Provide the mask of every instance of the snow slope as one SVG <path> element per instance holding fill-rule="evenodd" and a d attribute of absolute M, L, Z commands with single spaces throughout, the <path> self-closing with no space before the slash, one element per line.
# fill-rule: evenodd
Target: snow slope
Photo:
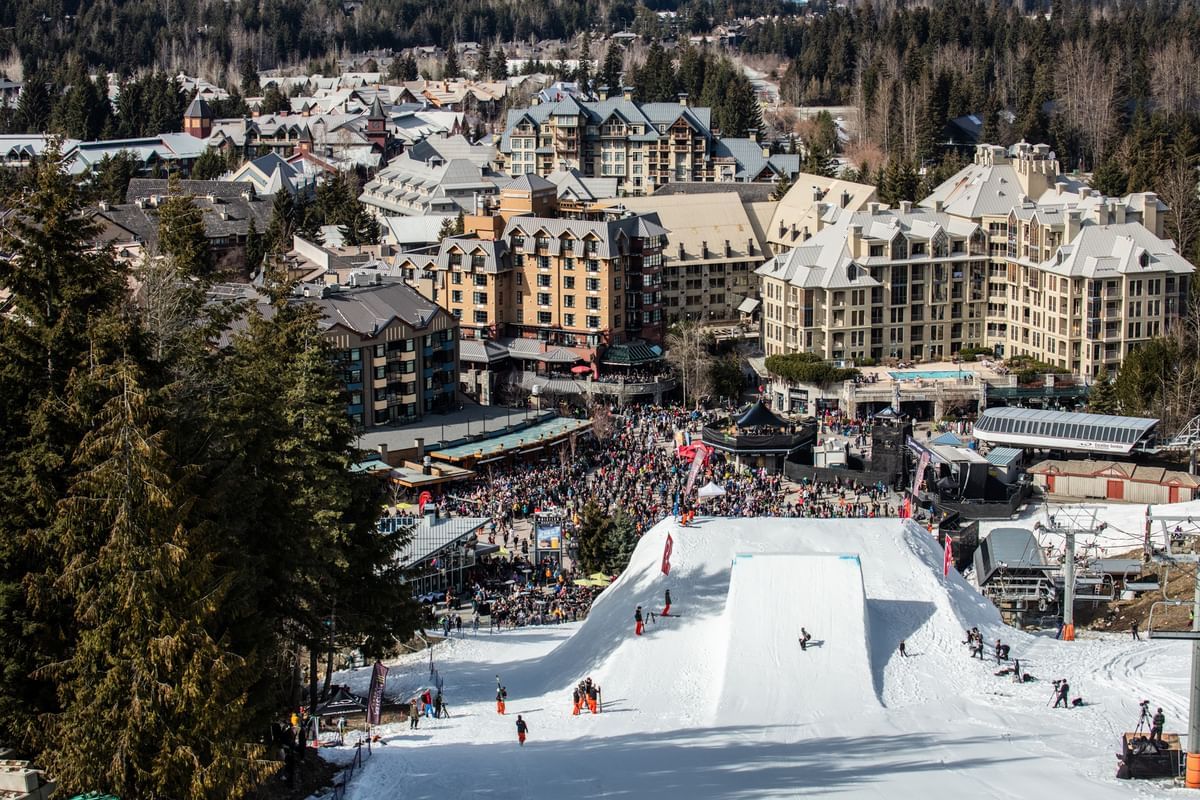
<path fill-rule="evenodd" d="M 847 707 L 870 707 L 876 699 L 871 669 L 865 598 L 858 555 L 739 554 L 732 563 L 730 587 L 726 603 L 736 620 L 731 627 L 716 723 L 725 718 L 749 718 L 772 724 L 794 723 L 798 712 L 811 720 L 842 714 Z M 768 611 L 773 608 L 790 609 L 813 637 L 799 658 L 799 625 L 779 625 Z M 765 675 L 778 675 L 778 680 L 764 680 Z"/>
<path fill-rule="evenodd" d="M 386 746 L 377 748 L 349 787 L 349 800 L 476 797 L 792 797 L 804 795 L 1009 797 L 1039 793 L 1052 786 L 1073 796 L 1128 798 L 1131 787 L 1112 778 L 1118 733 L 1136 719 L 1136 703 L 1143 695 L 1165 705 L 1171 730 L 1186 711 L 1186 644 L 1102 639 L 1065 643 L 1025 635 L 1002 625 L 996 611 L 958 574 L 942 577 L 942 551 L 923 528 L 896 520 L 704 519 L 684 530 L 667 520 L 643 536 L 627 570 L 600 596 L 585 623 L 478 635 L 439 645 L 434 655 L 454 717 L 423 722 L 418 732 L 385 725 Z M 996 665 L 968 659 L 962 632 L 978 624 L 990 644 L 999 636 L 1042 682 L 1016 685 L 993 674 Z M 417 654 L 394 665 L 388 692 L 407 692 L 429 681 L 428 654 Z M 603 689 L 604 712 L 596 716 L 570 714 L 570 687 L 589 674 Z M 1048 708 L 1052 677 L 1067 677 L 1089 705 L 1068 711 Z M 673 615 L 648 624 L 645 636 L 633 636 L 634 607 L 659 611 L 666 587 L 673 593 Z M 493 700 L 496 674 L 509 689 L 508 716 L 496 715 Z M 519 712 L 530 725 L 530 742 L 518 749 L 513 722 Z M 671 574 L 659 571 L 666 534 L 674 538 Z M 820 645 L 802 653 L 796 640 L 803 625 Z M 362 690 L 369 670 L 338 677 Z M 903 639 L 913 657 L 901 659 L 896 648 Z M 1137 794 L 1152 797 L 1158 790 L 1138 784 Z"/>

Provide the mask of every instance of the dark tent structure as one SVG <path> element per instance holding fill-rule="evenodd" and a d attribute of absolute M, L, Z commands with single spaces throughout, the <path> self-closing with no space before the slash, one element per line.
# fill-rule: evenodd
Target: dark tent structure
<path fill-rule="evenodd" d="M 320 717 L 337 716 L 364 713 L 367 707 L 365 699 L 352 694 L 347 686 L 335 686 L 327 699 L 317 705 L 315 716 Z"/>
<path fill-rule="evenodd" d="M 736 421 L 737 426 L 741 428 L 760 427 L 766 427 L 778 429 L 786 428 L 788 424 L 777 416 L 766 406 L 764 402 L 760 399 L 741 415 Z"/>

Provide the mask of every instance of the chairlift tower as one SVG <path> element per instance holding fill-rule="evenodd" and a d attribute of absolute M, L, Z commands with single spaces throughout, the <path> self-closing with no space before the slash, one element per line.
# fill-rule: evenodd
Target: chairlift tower
<path fill-rule="evenodd" d="M 1062 640 L 1071 642 L 1075 639 L 1074 616 L 1075 586 L 1075 538 L 1077 534 L 1097 534 L 1107 527 L 1105 523 L 1097 523 L 1095 509 L 1060 509 L 1054 513 L 1048 515 L 1048 524 L 1037 523 L 1034 528 L 1047 533 L 1063 535 L 1067 544 L 1063 568 L 1064 584 Z M 1088 515 L 1085 522 L 1077 513 L 1081 511 Z"/>

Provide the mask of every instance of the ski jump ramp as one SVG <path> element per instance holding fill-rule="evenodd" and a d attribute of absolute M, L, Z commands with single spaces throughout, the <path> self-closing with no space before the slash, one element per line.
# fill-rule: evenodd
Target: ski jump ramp
<path fill-rule="evenodd" d="M 860 558 L 857 554 L 738 553 L 732 562 L 726 612 L 730 635 L 717 713 L 719 719 L 749 719 L 770 723 L 793 724 L 798 717 L 813 721 L 827 715 L 843 718 L 848 710 L 879 706 L 872 682 L 867 611 Z M 801 626 L 812 636 L 805 651 L 799 643 Z"/>

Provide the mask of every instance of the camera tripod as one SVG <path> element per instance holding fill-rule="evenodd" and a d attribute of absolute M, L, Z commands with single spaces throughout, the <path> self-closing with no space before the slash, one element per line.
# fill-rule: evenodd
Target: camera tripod
<path fill-rule="evenodd" d="M 1135 734 L 1141 733 L 1145 729 L 1150 727 L 1151 717 L 1149 710 L 1149 701 L 1146 701 L 1140 704 L 1141 711 L 1140 716 L 1134 731 Z"/>

